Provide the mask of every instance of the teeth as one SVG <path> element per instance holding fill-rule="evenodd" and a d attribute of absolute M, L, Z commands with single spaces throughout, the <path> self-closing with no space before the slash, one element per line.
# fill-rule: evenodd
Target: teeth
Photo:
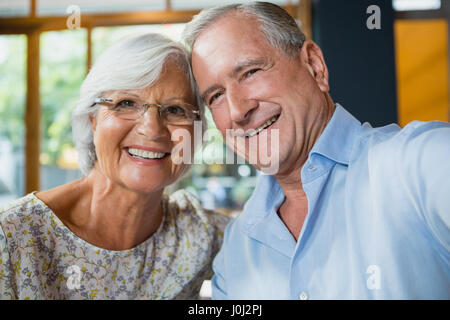
<path fill-rule="evenodd" d="M 271 125 L 273 123 L 278 119 L 278 115 L 277 115 L 268 120 L 263 124 L 259 127 L 255 129 L 249 131 L 252 131 L 248 133 L 247 132 L 246 137 L 252 137 L 259 133 L 259 132 L 263 130 L 267 127 Z"/>
<path fill-rule="evenodd" d="M 129 147 L 128 151 L 132 156 L 136 156 L 141 158 L 150 159 L 158 159 L 163 157 L 167 154 L 163 153 L 153 152 L 140 149 L 130 148 Z"/>

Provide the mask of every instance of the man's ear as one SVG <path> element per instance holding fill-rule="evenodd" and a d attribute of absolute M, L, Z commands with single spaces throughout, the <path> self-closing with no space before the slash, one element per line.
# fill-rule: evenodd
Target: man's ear
<path fill-rule="evenodd" d="M 328 74 L 328 70 L 320 47 L 311 40 L 306 40 L 300 50 L 300 56 L 302 61 L 305 65 L 313 77 L 316 81 L 319 87 L 322 92 L 329 92 Z"/>

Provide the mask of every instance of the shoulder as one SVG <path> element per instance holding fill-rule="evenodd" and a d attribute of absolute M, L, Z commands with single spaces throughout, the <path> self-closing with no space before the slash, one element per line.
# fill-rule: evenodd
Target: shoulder
<path fill-rule="evenodd" d="M 414 121 L 404 127 L 392 142 L 395 156 L 395 160 L 397 160 L 405 166 L 411 166 L 424 169 L 433 163 L 442 165 L 450 164 L 450 162 L 442 160 L 450 158 L 450 124 L 437 121 L 426 122 Z"/>
<path fill-rule="evenodd" d="M 362 127 L 359 137 L 360 148 L 354 149 L 359 152 L 363 149 L 365 149 L 368 151 L 379 148 L 386 148 L 391 144 L 396 142 L 402 133 L 402 128 L 395 124 L 390 124 L 382 127 L 378 127 L 372 128 L 369 123 L 365 123 Z"/>
<path fill-rule="evenodd" d="M 419 208 L 419 204 L 424 204 L 444 192 L 448 192 L 450 185 L 445 177 L 450 174 L 450 130 L 450 124 L 437 121 L 424 122 L 414 121 L 402 128 L 385 132 L 367 135 L 368 139 L 360 149 L 357 160 L 350 164 L 349 169 L 358 184 L 363 183 L 370 184 L 377 193 L 386 199 L 409 199 L 415 203 L 415 207 Z"/>
<path fill-rule="evenodd" d="M 433 139 L 433 141 L 428 141 L 435 144 L 439 144 L 443 142 L 448 146 L 448 140 L 450 136 L 450 124 L 439 121 L 431 121 L 427 122 L 421 121 L 414 121 L 401 128 L 397 125 L 393 124 L 384 127 L 376 128 L 369 128 L 368 130 L 364 130 L 360 137 L 367 142 L 372 142 L 372 146 L 382 143 L 385 145 L 400 146 L 414 146 L 423 142 L 424 139 Z"/>
<path fill-rule="evenodd" d="M 44 217 L 46 209 L 45 205 L 31 193 L 23 197 L 13 201 L 1 209 L 0 210 L 0 228 L 9 246 L 14 250 L 20 243 L 26 239 L 28 234 L 38 235 L 39 233 L 44 221 L 47 221 Z"/>
<path fill-rule="evenodd" d="M 436 151 L 442 150 L 449 151 L 450 149 L 450 124 L 438 121 L 424 122 L 418 121 L 414 121 L 403 128 L 401 139 L 404 145 L 405 149 L 412 149 L 424 148 L 426 150 L 432 149 Z"/>
<path fill-rule="evenodd" d="M 417 170 L 425 172 L 429 172 L 438 169 L 442 169 L 446 168 L 450 171 L 450 161 L 447 160 L 450 158 L 450 124 L 438 121 L 426 122 L 415 121 L 405 126 L 400 145 L 398 149 L 398 159 L 411 170 Z"/>
<path fill-rule="evenodd" d="M 169 196 L 165 196 L 165 202 L 166 204 L 164 228 L 170 230 L 169 234 L 171 238 L 164 243 L 171 243 L 175 238 L 178 244 L 183 248 L 179 251 L 184 255 L 189 255 L 188 261 L 191 257 L 195 257 L 196 264 L 203 266 L 210 266 L 212 260 L 219 250 L 223 242 L 224 234 L 224 230 L 231 218 L 212 211 L 203 209 L 197 198 L 192 194 L 185 190 L 178 190 Z"/>
<path fill-rule="evenodd" d="M 24 217 L 30 216 L 34 213 L 39 214 L 42 210 L 44 205 L 39 199 L 34 196 L 35 195 L 31 193 L 23 197 L 15 200 L 0 209 L 0 225 L 4 229 L 8 224 L 12 224 L 17 223 L 22 221 Z"/>
<path fill-rule="evenodd" d="M 200 202 L 192 193 L 186 190 L 183 189 L 176 191 L 166 197 L 168 214 L 176 220 L 176 224 L 178 228 L 187 229 L 192 228 L 197 229 L 199 228 L 205 231 L 210 232 L 223 234 L 224 229 L 231 219 L 230 217 L 214 211 L 203 209 Z"/>
<path fill-rule="evenodd" d="M 401 128 L 393 124 L 388 126 L 377 128 L 366 128 L 361 135 L 362 147 L 366 149 L 369 157 L 369 161 L 384 162 L 392 163 L 394 161 L 404 164 L 418 163 L 425 157 L 433 155 L 435 160 L 437 155 L 447 156 L 450 155 L 450 124 L 438 121 L 431 121 L 427 122 L 419 121 L 414 121 Z M 358 151 L 364 150 L 361 147 Z"/>

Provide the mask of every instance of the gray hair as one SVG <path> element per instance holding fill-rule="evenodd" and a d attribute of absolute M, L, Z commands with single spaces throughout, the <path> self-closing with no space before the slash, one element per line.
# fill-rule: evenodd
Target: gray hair
<path fill-rule="evenodd" d="M 74 143 L 78 153 L 78 166 L 83 174 L 87 175 L 93 167 L 97 159 L 93 139 L 93 133 L 90 121 L 90 116 L 95 116 L 98 108 L 93 101 L 107 91 L 114 90 L 123 90 L 142 89 L 154 84 L 162 73 L 164 63 L 169 60 L 176 63 L 189 79 L 197 105 L 200 109 L 202 117 L 202 127 L 206 128 L 206 120 L 204 116 L 204 105 L 200 96 L 191 71 L 188 54 L 182 45 L 162 35 L 153 33 L 148 33 L 124 38 L 105 50 L 97 60 L 89 72 L 82 84 L 80 92 L 80 98 L 72 115 L 72 131 Z"/>
<path fill-rule="evenodd" d="M 226 15 L 237 12 L 255 17 L 260 23 L 260 29 L 268 42 L 274 47 L 280 50 L 289 57 L 295 57 L 306 39 L 295 19 L 290 16 L 284 9 L 274 4 L 266 2 L 257 2 L 249 2 L 251 3 L 225 5 L 203 10 L 197 15 L 186 26 L 182 35 L 182 39 L 190 54 L 196 40 L 200 33 L 213 23 Z"/>

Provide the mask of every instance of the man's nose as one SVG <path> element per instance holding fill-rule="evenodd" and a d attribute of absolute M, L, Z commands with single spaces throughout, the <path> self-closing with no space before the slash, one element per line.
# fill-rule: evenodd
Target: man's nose
<path fill-rule="evenodd" d="M 227 96 L 229 112 L 230 117 L 232 121 L 237 123 L 246 121 L 249 117 L 254 109 L 258 108 L 258 101 L 249 97 L 243 90 L 237 87 L 232 87 L 227 90 Z"/>
<path fill-rule="evenodd" d="M 154 106 L 149 106 L 145 111 L 140 117 L 137 121 L 137 133 L 145 136 L 150 139 L 155 140 L 169 136 L 169 133 L 166 126 L 162 119 L 160 119 L 158 107 Z"/>

